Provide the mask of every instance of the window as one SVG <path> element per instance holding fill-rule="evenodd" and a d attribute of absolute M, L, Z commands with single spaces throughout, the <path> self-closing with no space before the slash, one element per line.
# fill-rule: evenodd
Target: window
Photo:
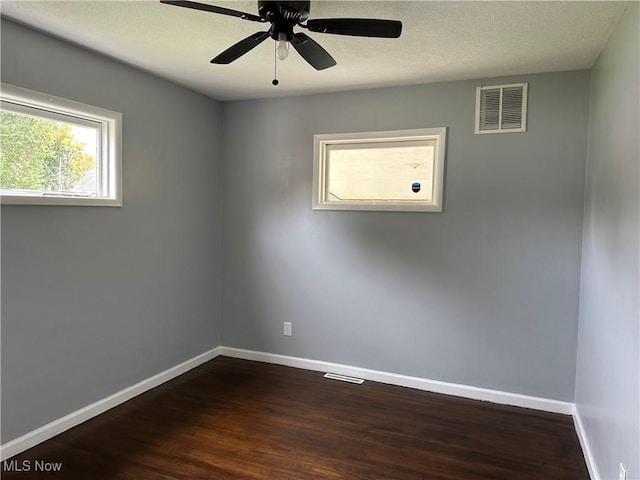
<path fill-rule="evenodd" d="M 314 177 L 313 208 L 328 210 L 384 210 L 442 212 L 442 198 L 446 131 L 446 127 L 397 131 L 318 135 L 314 135 Z"/>
<path fill-rule="evenodd" d="M 0 188 L 3 204 L 122 206 L 121 167 L 121 114 L 108 110 L 2 83 L 0 94 Z"/>

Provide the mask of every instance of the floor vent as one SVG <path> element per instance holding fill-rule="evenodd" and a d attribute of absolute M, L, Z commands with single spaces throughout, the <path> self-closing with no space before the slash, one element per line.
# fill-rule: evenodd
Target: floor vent
<path fill-rule="evenodd" d="M 357 384 L 361 384 L 364 383 L 364 380 L 359 378 L 352 377 L 336 374 L 331 373 L 327 373 L 324 375 L 324 379 L 325 378 L 342 381 L 345 382 Z"/>

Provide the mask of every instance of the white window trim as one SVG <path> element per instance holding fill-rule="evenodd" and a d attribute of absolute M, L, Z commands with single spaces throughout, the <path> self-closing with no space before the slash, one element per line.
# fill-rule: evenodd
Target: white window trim
<path fill-rule="evenodd" d="M 313 210 L 353 210 L 378 211 L 442 212 L 443 207 L 443 190 L 446 141 L 446 127 L 374 132 L 369 132 L 314 135 L 313 195 Z M 435 140 L 433 183 L 432 202 L 395 200 L 383 201 L 327 201 L 326 182 L 326 153 L 328 145 L 369 142 L 374 143 L 380 143 L 404 140 Z"/>
<path fill-rule="evenodd" d="M 121 113 L 47 94 L 5 83 L 0 83 L 0 99 L 5 103 L 11 104 L 11 111 L 19 111 L 22 106 L 26 106 L 25 113 L 29 108 L 39 110 L 38 115 L 53 120 L 59 120 L 63 117 L 72 117 L 77 124 L 94 125 L 102 125 L 102 132 L 100 145 L 102 158 L 99 175 L 103 180 L 103 187 L 107 195 L 102 197 L 69 196 L 53 193 L 45 193 L 41 195 L 30 195 L 1 193 L 1 203 L 7 205 L 58 205 L 81 206 L 104 206 L 119 207 L 123 205 L 122 194 L 122 117 Z"/>
<path fill-rule="evenodd" d="M 486 85 L 476 87 L 475 123 L 475 134 L 515 133 L 521 133 L 526 132 L 527 122 L 528 89 L 528 83 L 516 83 L 484 86 Z M 502 89 L 510 87 L 523 87 L 523 99 L 521 128 L 517 129 L 505 129 L 501 128 L 490 130 L 480 130 L 480 115 L 481 91 L 486 90 L 499 88 Z M 499 125 L 501 125 L 502 107 L 502 92 L 501 95 L 499 114 L 500 116 Z"/>

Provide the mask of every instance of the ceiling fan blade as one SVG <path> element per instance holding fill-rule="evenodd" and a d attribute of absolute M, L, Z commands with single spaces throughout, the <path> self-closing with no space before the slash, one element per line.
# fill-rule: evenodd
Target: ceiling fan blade
<path fill-rule="evenodd" d="M 265 20 L 256 15 L 221 7 L 213 6 L 196 2 L 185 0 L 160 0 L 160 3 L 198 10 L 214 13 L 237 17 L 247 20 L 260 22 L 264 22 Z"/>
<path fill-rule="evenodd" d="M 269 32 L 257 32 L 235 44 L 211 60 L 210 63 L 221 64 L 228 64 L 245 54 L 260 44 L 270 36 Z"/>
<path fill-rule="evenodd" d="M 312 66 L 317 70 L 322 70 L 336 65 L 336 62 L 330 54 L 316 42 L 305 34 L 303 33 L 296 33 L 290 42 L 299 54 Z"/>
<path fill-rule="evenodd" d="M 394 20 L 367 19 L 353 18 L 344 18 L 342 19 L 315 19 L 307 21 L 306 26 L 310 31 L 322 33 L 369 37 L 397 38 L 401 35 L 402 29 L 402 22 Z"/>

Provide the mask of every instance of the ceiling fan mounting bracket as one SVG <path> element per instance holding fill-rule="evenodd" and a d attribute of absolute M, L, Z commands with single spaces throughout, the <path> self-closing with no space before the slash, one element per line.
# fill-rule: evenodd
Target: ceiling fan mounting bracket
<path fill-rule="evenodd" d="M 258 10 L 260 17 L 267 21 L 271 21 L 272 18 L 280 18 L 292 21 L 294 25 L 303 22 L 309 17 L 310 9 L 310 1 L 268 1 L 258 0 Z"/>
<path fill-rule="evenodd" d="M 294 35 L 293 28 L 303 22 L 309 17 L 310 5 L 309 1 L 304 2 L 300 1 L 258 1 L 258 9 L 260 17 L 266 21 L 271 23 L 271 27 L 269 30 L 270 37 L 275 40 L 279 40 L 279 33 L 285 33 L 287 41 L 291 41 Z"/>

